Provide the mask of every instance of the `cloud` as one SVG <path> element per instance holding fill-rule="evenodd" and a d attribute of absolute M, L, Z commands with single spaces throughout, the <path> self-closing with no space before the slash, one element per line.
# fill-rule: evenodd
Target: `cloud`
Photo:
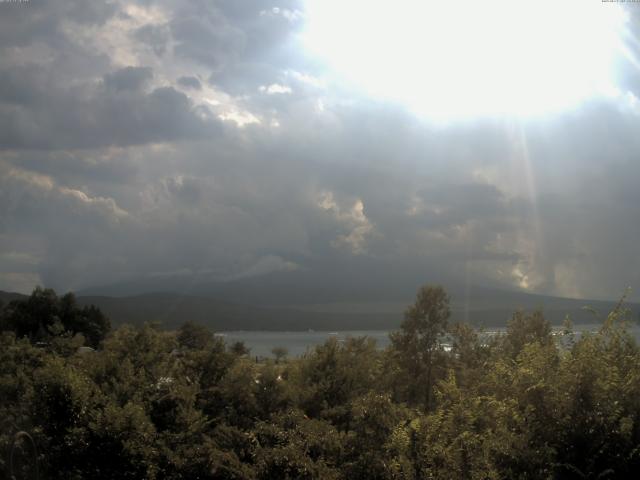
<path fill-rule="evenodd" d="M 0 18 L 0 44 L 4 47 L 24 46 L 41 41 L 64 45 L 65 37 L 62 27 L 67 23 L 92 26 L 103 24 L 117 12 L 117 3 L 113 1 L 108 1 L 97 3 L 86 2 L 82 0 L 70 0 L 68 1 L 31 1 L 28 6 L 17 4 L 3 5 L 3 14 Z"/>
<path fill-rule="evenodd" d="M 292 92 L 290 87 L 274 83 L 268 86 L 264 85 L 259 87 L 259 90 L 269 95 L 280 94 L 287 94 Z"/>
<path fill-rule="evenodd" d="M 405 108 L 355 92 L 331 79 L 302 51 L 297 34 L 304 23 L 302 1 L 234 1 L 208 2 L 151 1 L 134 4 L 125 0 L 97 5 L 80 2 L 31 2 L 28 9 L 7 9 L 0 22 L 0 153 L 0 288 L 27 290 L 37 281 L 65 290 L 154 275 L 204 275 L 223 280 L 276 272 L 332 270 L 356 283 L 393 269 L 394 279 L 467 281 L 537 292 L 577 296 L 614 297 L 628 285 L 640 285 L 640 256 L 634 241 L 640 234 L 638 189 L 640 142 L 636 133 L 640 110 L 633 101 L 638 83 L 634 69 L 620 70 L 625 91 L 619 97 L 590 102 L 558 116 L 517 121 L 486 119 L 436 126 L 414 117 Z"/>
<path fill-rule="evenodd" d="M 54 271 L 53 277 L 58 281 L 68 275 L 72 277 L 71 284 L 83 276 L 82 270 L 89 265 L 88 261 L 93 253 L 91 263 L 100 265 L 105 259 L 95 254 L 105 245 L 119 237 L 119 232 L 132 219 L 128 212 L 121 208 L 113 198 L 98 195 L 60 184 L 50 176 L 0 164 L 0 204 L 0 230 L 1 242 L 12 255 L 0 257 L 0 276 L 9 275 L 17 281 L 15 288 L 19 290 L 26 279 L 36 279 L 40 282 L 51 277 L 49 271 Z M 108 258 L 109 249 L 103 249 Z"/>
<path fill-rule="evenodd" d="M 67 87 L 52 84 L 44 67 L 16 69 L 23 75 L 30 75 L 32 80 L 26 85 L 21 87 L 12 80 L 12 74 L 0 75 L 0 91 L 5 92 L 5 102 L 0 104 L 0 148 L 11 149 L 64 149 L 100 147 L 112 145 L 122 146 L 192 138 L 212 137 L 220 131 L 221 125 L 214 110 L 206 105 L 196 105 L 189 97 L 170 86 L 158 87 L 147 92 L 142 87 L 151 80 L 152 70 L 147 67 L 127 67 L 106 75 L 102 81 Z"/>
<path fill-rule="evenodd" d="M 110 223 L 117 223 L 129 216 L 128 212 L 119 207 L 113 198 L 98 196 L 93 196 L 81 190 L 58 184 L 52 177 L 25 170 L 5 166 L 2 170 L 2 196 L 4 208 L 1 217 L 3 223 L 10 222 L 22 223 L 30 217 L 39 216 L 49 222 L 54 218 L 45 218 L 50 214 L 60 211 L 74 214 L 76 223 L 82 215 L 92 221 L 100 217 Z"/>
<path fill-rule="evenodd" d="M 191 76 L 181 76 L 178 80 L 178 84 L 181 86 L 197 90 L 201 90 L 202 88 L 201 82 L 200 82 L 198 78 Z"/>
<path fill-rule="evenodd" d="M 174 48 L 176 55 L 192 59 L 218 70 L 222 69 L 227 63 L 232 61 L 244 48 L 245 37 L 242 31 L 236 28 L 226 20 L 223 16 L 216 14 L 214 9 L 204 16 L 200 15 L 182 16 L 173 19 L 170 25 L 172 35 L 176 44 Z"/>
<path fill-rule="evenodd" d="M 268 255 L 259 258 L 256 262 L 246 269 L 235 275 L 232 278 L 236 279 L 264 275 L 276 272 L 286 272 L 293 271 L 299 268 L 296 262 L 288 261 L 276 255 Z"/>
<path fill-rule="evenodd" d="M 328 191 L 324 191 L 319 194 L 318 203 L 319 207 L 333 216 L 336 220 L 347 228 L 347 232 L 339 235 L 330 243 L 337 248 L 347 247 L 353 254 L 362 254 L 366 252 L 366 243 L 367 237 L 373 232 L 373 226 L 364 213 L 364 205 L 361 199 L 357 199 L 350 205 L 345 208 L 337 203 L 332 192 Z"/>
<path fill-rule="evenodd" d="M 161 56 L 168 50 L 168 46 L 171 39 L 171 34 L 169 26 L 164 24 L 157 25 L 155 24 L 145 24 L 142 26 L 137 28 L 133 33 L 134 39 L 148 45 L 156 55 Z"/>
<path fill-rule="evenodd" d="M 153 73 L 152 69 L 149 67 L 135 67 L 129 66 L 108 74 L 104 78 L 104 85 L 106 89 L 115 91 L 115 92 L 128 90 L 133 91 L 139 91 L 152 79 Z"/>

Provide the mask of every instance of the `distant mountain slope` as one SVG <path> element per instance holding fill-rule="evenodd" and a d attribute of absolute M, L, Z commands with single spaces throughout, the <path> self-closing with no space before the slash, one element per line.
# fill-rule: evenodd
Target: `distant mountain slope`
<path fill-rule="evenodd" d="M 392 329 L 398 328 L 405 308 L 413 300 L 409 298 L 402 302 L 342 302 L 270 306 L 251 305 L 221 301 L 210 297 L 169 293 L 152 293 L 123 297 L 97 296 L 78 296 L 78 302 L 83 305 L 96 304 L 116 325 L 127 323 L 140 325 L 145 322 L 158 322 L 166 328 L 174 328 L 188 320 L 204 324 L 217 331 L 242 330 L 361 330 Z M 476 287 L 465 291 L 452 293 L 452 321 L 465 321 L 488 327 L 504 326 L 515 310 L 520 309 L 530 310 L 542 308 L 547 318 L 554 324 L 559 325 L 566 315 L 570 315 L 574 323 L 598 323 L 615 306 L 615 302 L 568 299 Z M 0 298 L 4 303 L 17 298 L 26 298 L 20 294 L 0 292 Z M 640 311 L 640 304 L 628 304 L 636 319 Z M 599 313 L 597 317 L 584 306 L 588 306 Z"/>
<path fill-rule="evenodd" d="M 453 321 L 460 320 L 487 326 L 504 326 L 516 309 L 534 310 L 541 307 L 552 324 L 560 324 L 568 313 L 575 323 L 592 323 L 600 321 L 615 305 L 615 301 L 570 299 L 468 284 L 464 285 L 433 272 L 425 272 L 422 268 L 408 264 L 386 263 L 373 264 L 349 260 L 342 264 L 317 264 L 291 271 L 282 271 L 223 282 L 205 274 L 201 275 L 164 276 L 160 278 L 142 279 L 121 284 L 89 289 L 79 293 L 84 295 L 129 296 L 137 294 L 145 294 L 137 300 L 127 300 L 127 306 L 111 307 L 122 318 L 132 317 L 134 308 L 150 292 L 172 292 L 172 299 L 154 306 L 158 311 L 158 316 L 170 322 L 176 321 L 178 317 L 190 315 L 217 324 L 222 328 L 263 329 L 312 329 L 396 328 L 400 323 L 404 309 L 413 301 L 418 287 L 426 282 L 441 283 L 452 298 Z M 640 310 L 639 304 L 629 304 L 636 319 Z M 599 313 L 600 318 L 583 308 L 589 306 Z M 188 303 L 178 298 L 192 298 Z"/>
<path fill-rule="evenodd" d="M 168 292 L 215 298 L 222 301 L 251 305 L 298 305 L 339 302 L 404 301 L 413 298 L 418 287 L 428 281 L 444 284 L 447 288 L 455 284 L 436 272 L 426 272 L 418 265 L 395 262 L 383 262 L 373 263 L 357 258 L 345 258 L 343 263 L 306 262 L 305 266 L 291 271 L 280 271 L 222 281 L 209 274 L 167 275 L 137 279 L 121 283 L 84 289 L 78 293 L 84 295 L 128 296 L 156 292 Z"/>
<path fill-rule="evenodd" d="M 13 300 L 17 300 L 26 298 L 27 296 L 19 293 L 11 292 L 0 291 L 0 301 L 4 304 L 6 304 Z"/>
<path fill-rule="evenodd" d="M 342 264 L 314 264 L 291 271 L 281 271 L 224 281 L 207 274 L 169 275 L 137 279 L 112 285 L 97 286 L 80 290 L 78 295 L 129 296 L 160 292 L 214 298 L 220 301 L 246 305 L 275 306 L 303 306 L 321 304 L 350 303 L 369 303 L 390 302 L 405 305 L 414 299 L 417 288 L 426 283 L 442 284 L 453 299 L 454 304 L 469 305 L 474 309 L 482 308 L 513 307 L 546 304 L 569 300 L 545 295 L 535 295 L 517 290 L 508 290 L 471 282 L 464 283 L 433 271 L 426 271 L 418 265 L 400 264 L 393 262 L 371 264 L 346 258 Z M 601 302 L 590 300 L 577 300 L 582 304 L 593 304 Z"/>
<path fill-rule="evenodd" d="M 240 330 L 303 330 L 380 329 L 395 328 L 399 323 L 401 314 L 396 315 L 369 313 L 330 313 L 307 311 L 290 308 L 257 307 L 224 302 L 209 298 L 166 293 L 156 293 L 129 297 L 84 296 L 77 298 L 80 303 L 97 305 L 116 324 L 126 323 L 141 324 L 147 321 L 158 322 L 168 328 L 175 328 L 187 320 L 191 320 L 208 326 L 217 331 Z"/>

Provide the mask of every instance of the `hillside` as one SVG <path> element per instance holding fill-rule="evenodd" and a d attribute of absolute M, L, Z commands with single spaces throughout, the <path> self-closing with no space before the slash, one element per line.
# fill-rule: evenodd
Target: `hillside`
<path fill-rule="evenodd" d="M 217 331 L 242 330 L 308 330 L 382 330 L 398 328 L 405 307 L 410 301 L 380 302 L 371 301 L 294 304 L 274 306 L 221 301 L 212 297 L 170 293 L 150 293 L 139 295 L 120 297 L 89 295 L 78 295 L 78 302 L 82 305 L 95 304 L 109 317 L 114 325 L 126 323 L 139 325 L 145 322 L 157 322 L 167 328 L 175 328 L 188 319 L 208 326 Z M 597 323 L 615 306 L 615 302 L 570 299 L 480 288 L 476 288 L 463 297 L 452 292 L 452 321 L 467 321 L 477 326 L 494 327 L 504 326 L 516 309 L 532 310 L 541 308 L 551 324 L 561 324 L 566 315 L 570 315 L 575 324 Z M 0 300 L 6 302 L 24 296 L 14 293 L 0 292 Z M 636 319 L 640 311 L 640 304 L 628 304 Z M 597 317 L 590 309 L 599 313 Z"/>

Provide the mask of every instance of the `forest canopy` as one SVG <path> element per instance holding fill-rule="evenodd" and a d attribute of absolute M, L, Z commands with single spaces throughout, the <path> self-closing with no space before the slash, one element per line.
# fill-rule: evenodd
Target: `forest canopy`
<path fill-rule="evenodd" d="M 36 289 L 28 299 L 11 302 L 2 308 L 0 319 L 0 477 L 36 478 L 67 479 L 427 479 L 629 478 L 640 470 L 640 349 L 627 327 L 627 316 L 621 304 L 608 315 L 597 332 L 577 335 L 568 321 L 561 333 L 554 332 L 542 313 L 515 312 L 504 334 L 489 336 L 465 324 L 450 322 L 449 297 L 440 286 L 422 286 L 398 331 L 392 333 L 390 346 L 381 351 L 370 338 L 330 339 L 298 358 L 288 358 L 286 350 L 278 350 L 277 359 L 254 360 L 244 345 L 227 345 L 206 328 L 188 321 L 177 331 L 162 331 L 157 325 L 123 326 L 110 332 L 108 319 L 96 308 L 77 306 L 71 294 L 58 298 L 52 290 Z"/>

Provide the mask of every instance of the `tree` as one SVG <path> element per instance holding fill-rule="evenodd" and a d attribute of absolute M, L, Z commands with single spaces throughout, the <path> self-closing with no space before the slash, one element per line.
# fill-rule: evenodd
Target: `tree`
<path fill-rule="evenodd" d="M 111 326 L 109 318 L 105 316 L 99 308 L 93 305 L 83 306 L 78 315 L 79 319 L 76 327 L 70 329 L 72 333 L 82 333 L 85 337 L 89 345 L 96 348 L 106 336 L 110 330 Z"/>
<path fill-rule="evenodd" d="M 4 330 L 14 331 L 17 337 L 28 337 L 32 342 L 43 341 L 49 341 L 51 338 L 69 332 L 71 336 L 80 333 L 84 336 L 90 346 L 97 347 L 110 330 L 110 320 L 94 305 L 79 307 L 73 294 L 68 293 L 61 297 L 57 296 L 54 290 L 36 287 L 30 296 L 23 300 L 13 300 L 5 309 L 0 327 Z"/>
<path fill-rule="evenodd" d="M 280 363 L 280 361 L 286 358 L 288 354 L 288 349 L 284 347 L 280 346 L 275 346 L 271 351 L 274 356 L 276 360 L 276 363 Z"/>
<path fill-rule="evenodd" d="M 447 332 L 448 322 L 450 315 L 449 298 L 444 289 L 440 286 L 425 285 L 418 290 L 416 301 L 405 311 L 404 320 L 401 325 L 401 330 L 390 334 L 392 354 L 409 385 L 408 400 L 419 403 L 423 402 L 426 409 L 431 408 L 431 402 L 435 361 L 438 354 L 442 352 L 441 338 Z"/>
<path fill-rule="evenodd" d="M 516 311 L 508 322 L 506 335 L 504 339 L 504 349 L 513 357 L 515 357 L 521 352 L 525 345 L 532 343 L 539 343 L 543 345 L 549 345 L 553 343 L 552 331 L 550 323 L 545 319 L 543 313 L 538 310 L 530 314 L 526 314 L 522 311 Z"/>
<path fill-rule="evenodd" d="M 230 349 L 233 354 L 239 357 L 241 357 L 249 355 L 250 351 L 250 350 L 245 344 L 243 341 L 236 341 L 231 345 Z"/>
<path fill-rule="evenodd" d="M 47 339 L 48 335 L 48 328 L 54 324 L 59 319 L 58 312 L 59 301 L 55 293 L 52 289 L 43 289 L 40 287 L 36 287 L 30 296 L 23 300 L 13 300 L 5 307 L 5 316 L 3 329 L 14 331 L 18 338 L 26 337 L 33 342 L 41 341 Z"/>
<path fill-rule="evenodd" d="M 292 370 L 289 378 L 294 387 L 294 393 L 298 398 L 298 403 L 308 416 L 328 420 L 339 429 L 348 429 L 351 415 L 350 402 L 372 390 L 379 384 L 380 356 L 375 347 L 375 341 L 367 337 L 349 337 L 343 344 L 335 338 L 330 338 L 323 344 L 316 346 L 314 350 L 303 357 Z"/>
<path fill-rule="evenodd" d="M 483 373 L 483 365 L 491 353 L 491 350 L 488 345 L 484 345 L 475 329 L 466 323 L 456 323 L 449 328 L 449 336 L 451 343 L 451 352 L 450 361 L 455 372 L 457 383 L 466 388 L 475 384 L 479 375 Z"/>
<path fill-rule="evenodd" d="M 350 430 L 347 435 L 345 444 L 346 448 L 345 478 L 389 479 L 389 466 L 393 458 L 389 453 L 393 450 L 389 442 L 393 435 L 395 429 L 400 425 L 404 425 L 410 417 L 411 411 L 405 407 L 394 403 L 389 395 L 371 391 L 352 402 Z"/>
<path fill-rule="evenodd" d="M 329 480 L 348 477 L 341 475 L 337 468 L 343 457 L 343 444 L 344 436 L 328 423 L 321 420 L 309 418 L 301 412 L 296 410 L 274 414 L 268 421 L 259 422 L 254 430 L 258 446 L 256 454 L 256 469 L 258 473 L 257 479 L 315 479 Z"/>
<path fill-rule="evenodd" d="M 282 368 L 271 363 L 263 364 L 255 383 L 254 397 L 255 396 L 261 418 L 266 420 L 272 415 L 286 408 L 291 402 L 287 384 L 282 377 L 281 372 Z"/>
<path fill-rule="evenodd" d="M 187 321 L 182 325 L 178 331 L 177 339 L 180 346 L 190 350 L 201 350 L 206 348 L 212 344 L 213 338 L 212 332 L 206 327 L 191 321 Z"/>

